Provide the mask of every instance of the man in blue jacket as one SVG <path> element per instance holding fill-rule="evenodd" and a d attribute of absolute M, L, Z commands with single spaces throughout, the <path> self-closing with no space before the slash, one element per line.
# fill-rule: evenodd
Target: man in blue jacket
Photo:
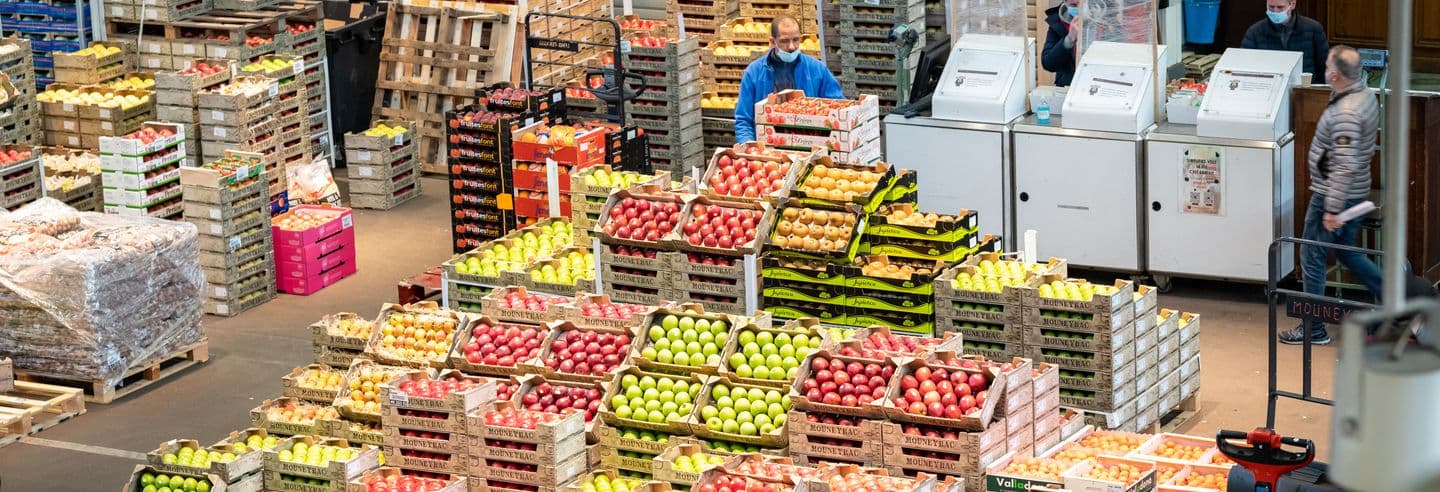
<path fill-rule="evenodd" d="M 771 48 L 765 56 L 752 62 L 744 71 L 735 112 L 735 133 L 738 144 L 756 140 L 754 104 L 773 93 L 791 89 L 800 89 L 809 97 L 832 98 L 843 98 L 844 95 L 838 82 L 823 63 L 800 52 L 801 35 L 799 22 L 791 16 L 779 15 L 773 21 L 771 27 Z"/>

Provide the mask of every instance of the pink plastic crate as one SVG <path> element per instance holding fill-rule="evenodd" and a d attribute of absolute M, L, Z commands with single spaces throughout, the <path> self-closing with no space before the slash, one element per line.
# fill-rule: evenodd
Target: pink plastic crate
<path fill-rule="evenodd" d="M 277 261 L 295 261 L 284 259 L 302 255 L 309 255 L 313 257 L 324 256 L 345 248 L 355 248 L 355 234 L 353 228 L 342 230 L 339 234 L 328 237 L 314 243 L 303 245 L 289 245 L 276 242 L 275 247 Z"/>
<path fill-rule="evenodd" d="M 272 232 L 277 251 L 280 246 L 302 246 L 320 242 L 348 229 L 353 232 L 353 214 L 350 208 L 307 205 L 297 205 L 288 212 L 272 219 L 272 225 L 278 222 L 290 215 L 299 212 L 313 212 L 332 217 L 328 221 L 316 227 L 298 231 L 286 231 L 272 226 Z"/>
<path fill-rule="evenodd" d="M 277 278 L 296 278 L 308 276 L 313 273 L 328 271 L 345 263 L 355 264 L 356 260 L 356 255 L 353 248 L 339 250 L 329 255 L 304 258 L 300 261 L 277 261 L 276 267 L 277 271 Z"/>
<path fill-rule="evenodd" d="M 348 261 L 335 266 L 329 270 L 302 277 L 277 276 L 277 290 L 286 294 L 303 295 L 310 295 L 355 273 L 357 270 L 355 261 Z"/>

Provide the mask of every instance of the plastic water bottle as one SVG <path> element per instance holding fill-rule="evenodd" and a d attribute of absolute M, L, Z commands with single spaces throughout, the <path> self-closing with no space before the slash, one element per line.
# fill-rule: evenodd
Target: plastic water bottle
<path fill-rule="evenodd" d="M 1049 102 L 1047 97 L 1042 97 L 1036 110 L 1037 118 L 1037 123 L 1043 125 L 1049 125 L 1051 121 L 1051 115 Z"/>

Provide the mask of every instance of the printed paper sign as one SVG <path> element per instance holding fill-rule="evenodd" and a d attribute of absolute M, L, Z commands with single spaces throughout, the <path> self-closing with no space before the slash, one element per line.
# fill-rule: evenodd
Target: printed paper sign
<path fill-rule="evenodd" d="M 1223 171 L 1223 152 L 1217 147 L 1190 145 L 1181 148 L 1180 201 L 1183 213 L 1218 215 L 1223 215 L 1222 203 L 1223 189 L 1222 177 Z"/>

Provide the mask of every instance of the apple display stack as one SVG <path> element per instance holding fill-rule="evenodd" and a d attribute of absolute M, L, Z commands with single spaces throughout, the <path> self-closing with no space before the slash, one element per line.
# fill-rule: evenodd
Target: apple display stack
<path fill-rule="evenodd" d="M 29 145 L 2 145 L 0 149 L 0 178 L 4 178 L 0 187 L 4 192 L 0 199 L 0 210 L 14 210 L 41 197 L 46 183 L 42 177 L 42 161 L 37 149 Z"/>
<path fill-rule="evenodd" d="M 216 485 L 224 484 L 225 490 L 256 490 L 262 486 L 263 449 L 244 446 L 238 448 L 228 443 L 203 448 L 197 441 L 185 439 L 167 441 L 146 455 L 147 464 L 157 472 L 175 476 L 193 476 L 208 475 L 213 477 Z"/>
<path fill-rule="evenodd" d="M 914 355 L 921 340 L 940 341 L 887 333 L 860 335 L 858 340 L 844 340 L 808 355 L 799 366 L 793 382 L 789 385 L 793 407 L 786 420 L 789 430 L 790 454 L 801 464 L 811 464 L 821 461 L 847 463 L 878 467 L 884 465 L 883 428 L 886 420 L 882 407 L 876 402 L 882 402 L 897 368 L 892 357 L 903 353 Z M 798 329 L 803 323 L 786 324 L 786 329 Z M 844 373 L 839 384 L 835 381 L 837 373 Z M 847 384 L 842 396 L 840 385 Z M 809 329 L 820 330 L 812 324 Z M 801 339 L 797 334 L 791 340 Z"/>
<path fill-rule="evenodd" d="M 320 4 L 298 3 L 284 3 L 276 8 L 284 12 L 285 31 L 289 36 L 289 47 L 277 48 L 277 54 L 297 56 L 296 64 L 300 67 L 300 78 L 306 98 L 303 109 L 307 117 L 306 135 L 311 146 L 310 153 L 315 156 L 332 154 L 331 139 L 330 101 L 327 78 L 326 39 L 323 29 L 320 25 L 324 18 Z"/>
<path fill-rule="evenodd" d="M 895 375 L 899 382 L 890 385 L 884 405 L 884 411 L 890 422 L 883 424 L 883 441 L 885 448 L 885 467 L 895 474 L 915 476 L 921 473 L 963 478 L 969 483 L 982 483 L 984 468 L 1008 452 L 1007 418 L 999 418 L 997 410 L 1005 398 L 1008 380 L 1015 378 L 1023 379 L 1029 375 L 1028 367 L 1021 370 L 1009 364 L 1009 368 L 982 367 L 975 359 L 962 359 L 949 352 L 937 352 L 925 360 L 913 359 L 900 364 Z"/>
<path fill-rule="evenodd" d="M 316 363 L 344 369 L 349 367 L 354 359 L 363 353 L 376 323 L 368 321 L 356 313 L 338 313 L 324 316 L 319 322 L 311 325 L 313 354 Z"/>
<path fill-rule="evenodd" d="M 694 404 L 703 388 L 703 381 L 695 376 L 686 377 L 642 370 L 633 366 L 625 366 L 608 379 L 610 384 L 602 401 L 600 413 L 601 422 L 594 426 L 600 444 L 601 464 L 606 467 L 648 474 L 653 470 L 652 460 L 679 438 L 691 435 L 693 430 L 686 418 L 696 409 Z"/>
<path fill-rule="evenodd" d="M 268 184 L 267 197 L 272 200 L 285 190 L 285 173 L 275 160 L 282 113 L 293 111 L 297 102 L 294 81 L 283 87 L 277 79 L 260 76 L 236 76 L 229 82 L 200 94 L 198 102 L 202 144 L 201 157 L 207 162 L 222 158 L 226 149 L 264 155 L 265 165 L 263 175 Z"/>
<path fill-rule="evenodd" d="M 701 79 L 700 52 L 703 44 L 696 38 L 679 38 L 653 33 L 634 33 L 629 39 L 631 47 L 624 65 L 627 70 L 646 76 L 647 88 L 637 98 L 626 103 L 632 123 L 643 130 L 647 138 L 652 164 L 656 170 L 667 171 L 676 176 L 690 175 L 691 170 L 704 165 L 704 146 L 700 102 L 704 88 Z"/>
<path fill-rule="evenodd" d="M 416 147 L 413 136 L 415 127 L 414 122 L 391 120 L 381 120 L 364 132 L 345 134 L 345 145 L 347 172 L 350 179 L 350 200 L 353 207 L 387 210 L 418 196 L 420 192 L 419 168 L 415 159 Z"/>
<path fill-rule="evenodd" d="M 103 196 L 106 213 L 171 218 L 179 217 L 182 211 L 180 169 L 185 157 L 184 126 L 164 123 L 145 123 L 141 129 L 122 137 L 104 137 L 98 142 L 102 172 Z"/>
<path fill-rule="evenodd" d="M 269 55 L 260 57 L 252 63 L 241 65 L 240 70 L 242 75 L 269 77 L 277 81 L 277 94 L 271 101 L 271 111 L 274 122 L 271 128 L 272 152 L 267 155 L 267 170 L 275 169 L 280 175 L 278 181 L 272 176 L 271 200 L 276 200 L 285 189 L 286 170 L 289 165 L 308 162 L 312 156 L 311 152 L 308 86 L 305 80 L 305 61 L 298 55 Z M 278 189 L 274 187 L 277 182 L 281 184 Z"/>
<path fill-rule="evenodd" d="M 613 190 L 628 188 L 637 185 L 662 185 L 670 180 L 670 173 L 663 171 L 648 175 L 632 171 L 618 171 L 610 164 L 601 164 L 586 168 L 572 175 L 570 188 L 571 216 L 571 226 L 575 233 L 575 244 L 588 246 L 590 235 L 597 223 L 609 195 Z"/>
<path fill-rule="evenodd" d="M 82 85 L 96 85 L 115 79 L 133 70 L 134 53 L 130 49 L 132 45 L 121 43 L 107 43 L 95 41 L 86 48 L 72 52 L 56 52 L 53 56 L 55 82 Z"/>
<path fill-rule="evenodd" d="M 1137 410 L 1137 374 L 1150 374 L 1153 370 L 1155 337 L 1154 324 L 1150 323 L 1147 333 L 1136 333 L 1135 315 L 1136 289 L 1131 281 L 1117 281 L 1112 285 L 1098 285 L 1052 273 L 1035 276 L 1036 286 L 1021 289 L 1026 355 L 1034 360 L 1060 366 L 1061 406 L 1089 410 L 1095 422 L 1105 422 L 1107 428 L 1133 429 Z M 1137 353 L 1136 341 L 1146 347 Z M 1147 355 L 1144 361 L 1137 360 L 1136 355 Z M 1153 292 L 1146 299 L 1153 306 Z"/>
<path fill-rule="evenodd" d="M 183 214 L 186 221 L 195 225 L 201 239 L 201 261 L 207 281 L 206 313 L 231 317 L 274 298 L 274 283 L 270 273 L 276 266 L 269 225 L 268 200 L 262 175 L 264 164 L 259 154 L 227 152 L 224 158 L 206 163 L 202 166 L 182 168 L 180 174 L 184 203 Z"/>
<path fill-rule="evenodd" d="M 345 440 L 312 436 L 294 436 L 278 442 L 274 449 L 264 450 L 264 486 L 266 490 L 346 490 L 349 482 L 367 471 L 379 466 L 380 450 L 373 446 L 352 444 Z"/>
<path fill-rule="evenodd" d="M 763 201 L 721 201 L 702 196 L 693 199 L 685 205 L 680 218 L 679 238 L 676 242 L 681 252 L 675 258 L 672 279 L 677 301 L 703 304 L 709 311 L 738 315 L 748 314 L 746 303 L 751 294 L 758 297 L 759 292 L 747 292 L 760 286 L 759 272 L 754 270 L 746 271 L 744 257 L 757 257 L 764 239 L 761 231 L 769 230 L 775 219 L 775 208 Z"/>
<path fill-rule="evenodd" d="M 447 474 L 468 474 L 472 461 L 478 457 L 478 443 L 465 415 L 497 400 L 497 383 L 484 378 L 467 376 L 451 369 L 432 377 L 425 372 L 417 371 L 396 377 L 380 387 L 383 416 L 384 448 L 388 464 L 407 470 Z"/>
<path fill-rule="evenodd" d="M 687 196 L 666 191 L 658 186 L 641 186 L 626 190 L 618 190 L 611 194 L 603 209 L 595 232 L 601 244 L 601 278 L 604 292 L 617 302 L 651 305 L 661 305 L 662 301 L 675 299 L 677 295 L 673 288 L 674 265 L 678 255 L 673 244 L 674 233 Z"/>
<path fill-rule="evenodd" d="M 156 118 L 162 121 L 184 124 L 186 126 L 187 156 L 190 162 L 196 164 L 204 162 L 201 158 L 202 139 L 200 133 L 200 118 L 198 110 L 198 95 L 202 92 L 210 90 L 229 82 L 234 71 L 229 60 L 196 58 L 185 60 L 179 69 L 157 71 L 155 75 L 156 87 Z"/>
<path fill-rule="evenodd" d="M 30 40 L 23 37 L 11 37 L 0 40 L 0 73 L 4 73 L 15 87 L 14 102 L 11 110 L 0 115 L 0 140 L 0 144 L 15 144 L 38 145 L 42 143 L 40 109 L 36 100 L 37 86 L 35 66 Z"/>
<path fill-rule="evenodd" d="M 282 292 L 299 295 L 310 295 L 357 272 L 356 245 L 352 211 L 348 208 L 310 205 L 299 205 L 272 220 L 272 231 L 275 248 L 277 288 Z"/>
<path fill-rule="evenodd" d="M 496 484 L 492 487 L 512 488 L 516 485 L 544 490 L 555 488 L 588 471 L 588 457 L 586 452 L 584 414 L 579 412 L 555 413 L 518 408 L 513 401 L 500 401 L 487 404 L 469 413 L 467 420 L 478 443 L 470 448 L 480 453 L 470 464 L 471 479 Z"/>

